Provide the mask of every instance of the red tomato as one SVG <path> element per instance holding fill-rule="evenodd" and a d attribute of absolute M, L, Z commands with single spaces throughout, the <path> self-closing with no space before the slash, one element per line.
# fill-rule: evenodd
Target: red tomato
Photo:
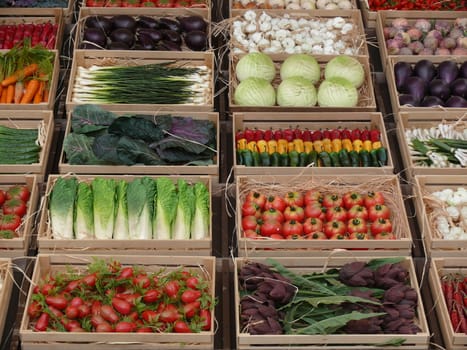
<path fill-rule="evenodd" d="M 156 7 L 163 8 L 172 8 L 173 6 L 174 0 L 155 0 Z"/>
<path fill-rule="evenodd" d="M 343 205 L 343 198 L 336 194 L 328 194 L 324 196 L 322 204 L 325 208 L 339 207 Z"/>
<path fill-rule="evenodd" d="M 131 267 L 123 267 L 125 268 L 121 269 L 119 276 L 118 275 L 117 280 L 126 279 L 132 278 L 134 273 L 133 268 Z"/>
<path fill-rule="evenodd" d="M 188 303 L 184 305 L 183 306 L 183 311 L 185 315 L 186 318 L 191 318 L 195 316 L 199 311 L 200 307 L 200 301 L 193 301 L 195 302 Z"/>
<path fill-rule="evenodd" d="M 358 205 L 351 207 L 350 210 L 348 212 L 348 219 L 350 220 L 354 218 L 358 218 L 360 219 L 367 220 L 368 218 L 368 211 L 366 207 Z"/>
<path fill-rule="evenodd" d="M 20 199 L 14 198 L 13 199 L 9 199 L 4 202 L 3 207 L 3 213 L 6 214 L 15 214 L 21 217 L 25 215 L 27 211 L 27 207 L 25 202 Z"/>
<path fill-rule="evenodd" d="M 77 328 L 81 328 L 81 327 L 80 323 L 76 320 L 69 320 L 65 318 L 61 320 L 61 322 L 64 326 L 66 330 L 70 332 L 74 330 L 73 329 Z"/>
<path fill-rule="evenodd" d="M 371 223 L 370 228 L 372 235 L 376 235 L 385 232 L 392 232 L 392 223 L 387 219 L 379 219 Z"/>
<path fill-rule="evenodd" d="M 81 282 L 78 278 L 77 280 L 73 280 L 69 282 L 66 286 L 64 290 L 66 292 L 71 292 L 76 289 L 80 286 Z"/>
<path fill-rule="evenodd" d="M 323 222 L 321 219 L 313 217 L 309 217 L 307 218 L 306 218 L 303 224 L 303 233 L 307 235 L 314 232 L 318 232 L 323 230 Z"/>
<path fill-rule="evenodd" d="M 375 192 L 371 191 L 367 193 L 367 194 L 364 198 L 364 206 L 368 208 L 374 205 L 379 204 L 383 204 L 385 203 L 384 196 L 381 192 Z"/>
<path fill-rule="evenodd" d="M 176 306 L 172 304 L 167 304 L 162 310 L 160 314 L 159 319 L 160 321 L 168 323 L 172 323 L 178 320 L 181 316 Z"/>
<path fill-rule="evenodd" d="M 132 305 L 127 301 L 123 299 L 115 297 L 111 300 L 112 305 L 116 311 L 123 315 L 129 315 L 131 312 Z"/>
<path fill-rule="evenodd" d="M 68 319 L 75 319 L 79 317 L 79 310 L 77 306 L 68 305 L 65 310 L 65 314 Z"/>
<path fill-rule="evenodd" d="M 324 228 L 324 232 L 328 238 L 330 238 L 335 235 L 344 235 L 346 231 L 346 226 L 344 222 L 340 221 L 329 221 L 325 223 Z"/>
<path fill-rule="evenodd" d="M 6 199 L 6 195 L 5 191 L 0 189 L 0 207 L 2 206 Z"/>
<path fill-rule="evenodd" d="M 300 222 L 304 221 L 305 215 L 304 210 L 302 207 L 298 206 L 288 206 L 284 211 L 284 218 L 286 221 L 293 220 Z"/>
<path fill-rule="evenodd" d="M 331 240 L 344 240 L 348 238 L 344 235 L 346 234 L 335 233 L 337 234 L 334 234 L 330 237 L 328 238 Z"/>
<path fill-rule="evenodd" d="M 136 326 L 134 322 L 120 321 L 115 326 L 115 332 L 120 332 L 127 333 L 134 332 L 136 328 Z"/>
<path fill-rule="evenodd" d="M 273 235 L 269 236 L 269 238 L 276 240 L 282 240 L 286 238 L 281 234 L 271 234 Z"/>
<path fill-rule="evenodd" d="M 58 295 L 54 296 L 48 295 L 47 297 L 46 295 L 45 301 L 48 306 L 51 306 L 59 310 L 63 310 L 67 307 L 68 303 L 67 299 L 65 297 Z"/>
<path fill-rule="evenodd" d="M 102 316 L 97 314 L 93 314 L 90 319 L 92 326 L 96 328 L 99 325 L 107 322 Z"/>
<path fill-rule="evenodd" d="M 10 230 L 15 231 L 21 224 L 21 218 L 19 215 L 15 214 L 8 214 L 6 215 L 0 215 L 0 230 Z"/>
<path fill-rule="evenodd" d="M 42 307 L 40 303 L 36 301 L 32 301 L 28 307 L 27 310 L 27 312 L 30 318 L 34 319 L 39 317 L 40 316 L 42 311 Z"/>
<path fill-rule="evenodd" d="M 51 283 L 46 283 L 42 285 L 41 290 L 41 294 L 45 295 L 49 295 L 55 287 L 56 286 Z"/>
<path fill-rule="evenodd" d="M 368 235 L 367 233 L 359 232 L 354 232 L 349 235 L 349 239 L 354 240 L 369 240 Z"/>
<path fill-rule="evenodd" d="M 276 221 L 265 221 L 260 227 L 260 234 L 263 236 L 270 236 L 274 234 L 278 234 L 282 235 L 282 225 L 280 222 Z"/>
<path fill-rule="evenodd" d="M 347 223 L 347 231 L 349 234 L 358 233 L 367 233 L 368 229 L 366 221 L 362 219 L 356 218 L 354 218 Z"/>
<path fill-rule="evenodd" d="M 172 281 L 168 281 L 164 286 L 164 291 L 167 295 L 168 297 L 172 298 L 176 297 L 180 288 L 180 283 L 176 280 L 170 280 Z"/>
<path fill-rule="evenodd" d="M 254 216 L 258 218 L 261 216 L 261 208 L 255 203 L 251 201 L 247 201 L 245 202 L 244 202 L 241 209 L 242 217 L 250 216 Z"/>
<path fill-rule="evenodd" d="M 85 304 L 78 306 L 79 313 L 79 317 L 82 318 L 89 316 L 91 313 L 91 307 L 89 305 Z"/>
<path fill-rule="evenodd" d="M 267 199 L 265 195 L 255 191 L 250 191 L 247 195 L 245 199 L 245 202 L 250 202 L 254 203 L 262 210 L 264 207 Z"/>
<path fill-rule="evenodd" d="M 197 289 L 198 286 L 200 282 L 198 278 L 199 277 L 193 276 L 188 278 L 187 277 L 186 284 L 187 288 L 196 289 Z"/>
<path fill-rule="evenodd" d="M 283 197 L 277 196 L 268 196 L 266 202 L 264 206 L 264 210 L 269 210 L 267 209 L 273 208 L 277 209 L 279 211 L 283 212 L 287 206 L 286 202 Z"/>
<path fill-rule="evenodd" d="M 188 289 L 184 291 L 181 296 L 181 301 L 186 304 L 186 303 L 190 303 L 195 301 L 199 299 L 200 298 L 202 294 L 201 291 L 192 289 Z"/>
<path fill-rule="evenodd" d="M 101 324 L 100 322 L 96 327 L 95 325 L 95 332 L 114 332 L 114 330 L 110 323 L 109 323 L 104 320 Z"/>
<path fill-rule="evenodd" d="M 139 293 L 117 293 L 115 296 L 126 301 L 130 304 L 132 305 L 136 305 L 137 299 L 141 297 L 141 294 Z"/>
<path fill-rule="evenodd" d="M 252 239 L 257 239 L 259 237 L 258 232 L 259 234 L 259 229 L 257 230 L 247 230 L 243 231 L 243 234 L 245 238 Z"/>
<path fill-rule="evenodd" d="M 321 220 L 325 220 L 325 216 L 327 211 L 327 208 L 323 207 L 320 203 L 310 203 L 306 205 L 304 209 L 304 213 L 305 217 L 315 218 L 319 218 Z"/>
<path fill-rule="evenodd" d="M 269 208 L 269 209 L 263 212 L 261 216 L 261 220 L 266 221 L 270 220 L 277 221 L 281 222 L 281 223 L 285 220 L 284 218 L 284 214 L 280 211 L 274 208 Z"/>
<path fill-rule="evenodd" d="M 302 207 L 304 204 L 304 198 L 303 194 L 297 191 L 290 191 L 285 195 L 284 199 L 288 207 L 289 206 L 295 206 Z"/>
<path fill-rule="evenodd" d="M 287 238 L 292 238 L 301 236 L 303 233 L 303 226 L 300 222 L 293 220 L 288 220 L 290 221 L 286 221 L 283 225 L 283 235 Z"/>
<path fill-rule="evenodd" d="M 356 205 L 360 205 L 360 206 L 364 204 L 364 199 L 362 195 L 360 193 L 356 192 L 348 192 L 344 194 L 343 199 L 343 204 L 344 208 L 348 210 L 352 207 Z"/>
<path fill-rule="evenodd" d="M 322 195 L 319 191 L 311 189 L 309 190 L 307 190 L 304 195 L 304 204 L 305 206 L 309 204 L 316 203 L 321 203 L 322 199 L 323 201 L 323 197 Z"/>
<path fill-rule="evenodd" d="M 30 192 L 27 186 L 25 185 L 16 185 L 9 188 L 6 193 L 6 199 L 18 198 L 19 199 L 25 202 L 29 201 L 30 196 Z"/>
<path fill-rule="evenodd" d="M 118 314 L 116 312 L 111 305 L 102 305 L 100 309 L 100 315 L 101 315 L 103 319 L 111 323 L 115 323 L 118 322 L 119 318 Z"/>
<path fill-rule="evenodd" d="M 396 238 L 396 236 L 391 232 L 382 232 L 375 235 L 374 234 L 374 239 L 377 240 L 395 240 Z"/>
<path fill-rule="evenodd" d="M 332 220 L 341 221 L 346 221 L 348 217 L 346 209 L 342 207 L 331 207 L 333 208 L 328 208 L 326 212 L 326 220 L 329 221 L 334 221 Z"/>
<path fill-rule="evenodd" d="M 160 291 L 156 289 L 151 289 L 144 292 L 142 299 L 145 303 L 153 303 L 160 299 L 161 295 Z"/>
<path fill-rule="evenodd" d="M 63 318 L 64 315 L 63 314 L 61 311 L 53 306 L 49 305 L 48 307 L 50 312 L 51 312 L 51 315 L 56 316 L 54 317 L 61 319 L 59 318 Z"/>
<path fill-rule="evenodd" d="M 80 297 L 74 297 L 69 303 L 70 306 L 73 306 L 78 307 L 84 304 L 84 302 L 82 298 Z"/>
<path fill-rule="evenodd" d="M 192 333 L 192 330 L 191 330 L 186 322 L 182 321 L 179 320 L 174 323 L 174 331 L 177 333 Z"/>
<path fill-rule="evenodd" d="M 91 314 L 94 315 L 100 315 L 102 304 L 100 301 L 96 300 L 92 302 L 91 309 Z"/>
<path fill-rule="evenodd" d="M 157 321 L 158 315 L 158 313 L 153 310 L 144 310 L 141 314 L 142 319 L 145 321 L 150 323 L 154 321 Z"/>
<path fill-rule="evenodd" d="M 368 208 L 368 212 L 369 220 L 371 221 L 375 221 L 380 218 L 385 219 L 389 219 L 391 214 L 390 210 L 386 205 L 382 204 L 377 204 Z"/>
<path fill-rule="evenodd" d="M 247 217 L 243 217 L 241 221 L 243 230 L 256 230 L 258 226 L 258 218 L 254 216 L 245 216 Z"/>
<path fill-rule="evenodd" d="M 34 330 L 39 331 L 46 331 L 48 327 L 50 318 L 49 314 L 45 312 L 43 312 L 39 317 L 34 327 Z"/>
<path fill-rule="evenodd" d="M 137 327 L 136 333 L 153 333 L 153 331 L 151 327 L 139 327 L 138 329 Z"/>
<path fill-rule="evenodd" d="M 133 279 L 133 284 L 141 288 L 147 288 L 150 286 L 151 282 L 149 278 L 146 274 L 140 274 L 134 278 Z"/>
<path fill-rule="evenodd" d="M 207 309 L 202 309 L 200 312 L 200 319 L 202 322 L 202 330 L 207 331 L 209 331 L 211 327 L 211 311 Z"/>
<path fill-rule="evenodd" d="M 97 274 L 95 273 L 93 273 L 85 276 L 81 279 L 82 283 L 88 287 L 92 287 L 91 288 L 95 286 L 97 279 Z"/>
<path fill-rule="evenodd" d="M 324 232 L 318 231 L 319 232 L 314 232 L 310 234 L 307 235 L 307 239 L 318 240 L 326 240 L 327 238 L 327 237 Z"/>

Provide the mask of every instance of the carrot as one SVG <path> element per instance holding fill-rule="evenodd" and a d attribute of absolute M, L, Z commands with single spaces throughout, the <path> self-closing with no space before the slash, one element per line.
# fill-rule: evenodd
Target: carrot
<path fill-rule="evenodd" d="M 39 88 L 34 96 L 33 103 L 38 104 L 36 103 L 41 103 L 42 101 L 45 88 L 45 83 L 44 81 L 40 81 L 40 85 Z"/>
<path fill-rule="evenodd" d="M 15 86 L 14 103 L 17 104 L 19 104 L 24 93 L 24 86 L 22 81 L 18 81 L 14 84 Z"/>
<path fill-rule="evenodd" d="M 1 83 L 1 85 L 5 87 L 11 84 L 15 83 L 19 80 L 32 75 L 37 71 L 39 67 L 37 63 L 33 63 L 23 68 L 16 71 L 12 74 L 4 79 Z"/>
<path fill-rule="evenodd" d="M 2 93 L 0 97 L 0 103 L 6 103 L 7 99 L 7 94 L 8 88 L 3 88 Z"/>
<path fill-rule="evenodd" d="M 6 103 L 9 104 L 13 103 L 15 94 L 15 85 L 13 84 L 9 85 L 8 84 L 6 98 Z"/>
<path fill-rule="evenodd" d="M 42 102 L 48 102 L 49 96 L 49 88 L 46 86 L 45 85 L 44 89 Z"/>
<path fill-rule="evenodd" d="M 31 79 L 28 84 L 22 97 L 20 101 L 21 104 L 27 104 L 32 102 L 34 98 L 35 95 L 39 89 L 41 82 L 37 79 Z"/>

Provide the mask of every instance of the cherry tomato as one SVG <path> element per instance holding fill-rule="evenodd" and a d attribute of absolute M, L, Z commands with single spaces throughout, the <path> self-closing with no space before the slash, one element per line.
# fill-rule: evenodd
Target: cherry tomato
<path fill-rule="evenodd" d="M 159 290 L 155 289 L 152 289 L 145 291 L 142 298 L 145 303 L 153 303 L 159 300 L 161 296 L 161 294 Z"/>
<path fill-rule="evenodd" d="M 189 327 L 187 323 L 184 321 L 179 320 L 174 323 L 174 331 L 177 333 L 192 333 L 192 331 Z"/>
<path fill-rule="evenodd" d="M 202 294 L 201 291 L 192 289 L 187 289 L 182 293 L 181 298 L 182 302 L 186 304 L 186 303 L 190 303 L 195 301 L 200 298 Z"/>
<path fill-rule="evenodd" d="M 65 297 L 58 295 L 54 296 L 48 295 L 47 297 L 46 295 L 45 301 L 49 307 L 50 306 L 51 306 L 59 310 L 63 310 L 67 307 L 68 303 L 67 299 Z"/>
<path fill-rule="evenodd" d="M 116 323 L 117 321 L 118 323 L 119 317 L 115 310 L 109 305 L 102 305 L 100 309 L 100 314 L 104 320 L 105 320 L 111 323 Z"/>
<path fill-rule="evenodd" d="M 121 314 L 124 315 L 129 315 L 131 312 L 132 305 L 127 301 L 123 299 L 115 297 L 111 299 L 111 301 L 113 308 Z"/>
<path fill-rule="evenodd" d="M 202 326 L 202 330 L 207 331 L 209 331 L 211 328 L 211 311 L 207 309 L 203 309 L 201 310 L 200 311 L 200 320 L 203 321 Z"/>

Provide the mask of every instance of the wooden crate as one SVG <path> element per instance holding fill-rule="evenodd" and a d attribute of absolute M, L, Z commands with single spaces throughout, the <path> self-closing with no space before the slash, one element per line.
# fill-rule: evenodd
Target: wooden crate
<path fill-rule="evenodd" d="M 22 349 L 82 349 L 84 345 L 94 349 L 173 349 L 213 349 L 214 343 L 214 315 L 212 310 L 212 318 L 211 331 L 204 331 L 196 334 L 162 333 L 75 333 L 51 331 L 43 332 L 36 332 L 31 329 L 29 317 L 25 311 L 19 331 Z M 156 256 L 150 255 L 135 256 L 103 255 L 55 255 L 39 254 L 37 259 L 32 278 L 32 284 L 27 298 L 26 305 L 30 304 L 34 285 L 49 273 L 65 272 L 70 268 L 77 272 L 85 270 L 86 266 L 96 257 L 108 261 L 116 260 L 125 265 L 132 265 L 139 266 L 146 271 L 157 271 L 162 268 L 172 270 L 183 267 L 203 274 L 209 282 L 209 287 L 212 292 L 212 296 L 215 297 L 215 257 Z"/>
<path fill-rule="evenodd" d="M 73 13 L 75 4 L 75 0 L 68 0 L 67 7 L 42 8 L 26 7 L 16 7 L 0 8 L 1 14 L 7 16 L 18 16 L 22 17 L 29 16 L 35 16 L 39 17 L 48 16 L 53 12 L 58 11 L 62 13 L 63 23 L 66 24 L 70 24 L 73 20 Z"/>
<path fill-rule="evenodd" d="M 122 15 L 122 14 L 137 17 L 142 15 L 142 9 L 137 7 L 131 8 L 127 7 L 123 8 L 103 7 L 105 8 L 87 7 L 81 7 L 79 14 L 79 20 L 78 20 L 75 32 L 74 49 L 76 50 L 81 49 L 80 46 L 83 40 L 83 34 L 85 26 L 84 23 L 87 17 L 92 16 L 105 16 L 109 17 L 117 14 Z M 150 7 L 148 8 L 144 8 L 144 16 L 155 18 L 160 18 L 162 17 L 174 19 L 177 17 L 190 16 L 194 15 L 202 17 L 208 24 L 207 28 L 208 46 L 206 51 L 212 50 L 210 25 L 211 21 L 211 14 L 207 8 L 156 8 Z M 194 52 L 185 45 L 182 45 L 182 50 L 188 52 Z M 98 54 L 101 50 L 94 50 Z M 152 51 L 144 51 L 148 53 Z"/>
<path fill-rule="evenodd" d="M 396 114 L 397 129 L 397 134 L 399 142 L 399 149 L 401 153 L 407 175 L 411 178 L 416 175 L 462 175 L 466 173 L 466 169 L 461 167 L 446 167 L 440 168 L 417 165 L 414 161 L 410 153 L 410 148 L 407 140 L 405 134 L 408 129 L 421 128 L 428 128 L 435 127 L 443 122 L 450 124 L 454 124 L 466 116 L 465 112 L 459 111 L 452 111 L 444 109 L 445 110 L 441 110 L 422 112 L 400 112 Z"/>
<path fill-rule="evenodd" d="M 452 111 L 460 110 L 465 112 L 466 108 L 431 107 L 419 107 L 401 106 L 398 99 L 399 93 L 397 92 L 394 71 L 394 67 L 397 62 L 408 62 L 414 66 L 418 61 L 426 58 L 433 62 L 436 67 L 440 62 L 447 60 L 446 56 L 392 56 L 387 58 L 386 77 L 393 113 L 396 113 L 400 111 L 408 112 L 409 111 L 424 111 L 422 112 L 431 111 L 441 111 L 445 110 Z M 452 56 L 448 59 L 461 65 L 466 60 L 466 56 Z"/>
<path fill-rule="evenodd" d="M 411 26 L 419 19 L 426 19 L 433 22 L 436 20 L 445 20 L 452 25 L 456 18 L 465 16 L 467 14 L 457 11 L 417 11 L 413 10 L 407 11 L 398 11 L 389 10 L 385 11 L 376 11 L 376 32 L 378 44 L 383 70 L 387 68 L 387 63 L 389 58 L 394 56 L 411 57 L 404 55 L 389 55 L 383 30 L 384 27 L 391 26 L 391 22 L 395 19 L 400 18 L 406 18 Z M 439 57 L 445 59 L 452 57 L 448 56 L 432 55 L 434 56 L 420 56 L 418 57 L 429 58 Z"/>
<path fill-rule="evenodd" d="M 365 80 L 362 86 L 358 90 L 359 96 L 358 106 L 350 108 L 326 107 L 321 107 L 317 105 L 312 107 L 285 107 L 276 105 L 268 107 L 258 106 L 243 106 L 235 104 L 234 97 L 235 90 L 239 83 L 235 73 L 235 67 L 240 58 L 245 55 L 230 55 L 230 73 L 229 96 L 229 107 L 232 112 L 371 112 L 376 111 L 376 103 L 371 72 L 369 62 L 368 56 L 354 56 L 363 65 L 365 73 Z M 289 55 L 285 54 L 270 55 L 274 62 L 276 67 L 276 78 L 271 82 L 276 90 L 281 81 L 279 73 L 279 68 L 282 63 Z M 324 80 L 324 66 L 335 56 L 329 55 L 312 55 L 318 62 L 321 68 L 321 80 L 315 86 L 317 90 L 321 81 Z"/>
<path fill-rule="evenodd" d="M 460 187 L 465 187 L 467 183 L 467 175 L 464 171 L 464 175 L 419 175 L 415 176 L 415 183 L 414 190 L 415 194 L 414 201 L 417 218 L 424 244 L 425 249 L 427 254 L 433 257 L 464 257 L 467 253 L 467 240 L 448 240 L 443 238 L 441 234 L 434 226 L 432 220 L 434 217 L 430 216 L 431 209 L 429 203 L 435 199 L 431 195 L 433 192 L 448 188 L 455 190 Z"/>
<path fill-rule="evenodd" d="M 417 308 L 417 322 L 422 332 L 410 335 L 402 334 L 341 334 L 319 335 L 251 335 L 247 333 L 241 333 L 239 321 L 240 303 L 240 298 L 238 278 L 238 270 L 245 264 L 252 261 L 267 264 L 265 258 L 235 258 L 234 264 L 235 268 L 234 273 L 236 331 L 237 349 L 288 349 L 292 348 L 314 350 L 325 348 L 334 350 L 353 349 L 381 349 L 376 344 L 388 342 L 397 338 L 404 338 L 407 342 L 397 347 L 384 346 L 385 349 L 428 349 L 429 340 L 430 336 L 422 301 L 420 294 L 413 261 L 411 257 L 406 257 L 401 263 L 408 269 L 411 287 L 417 291 L 419 302 Z M 272 258 L 296 273 L 304 273 L 321 272 L 328 269 L 340 267 L 346 263 L 357 261 L 368 261 L 372 258 L 353 257 L 330 257 L 325 260 L 314 257 L 305 257 L 297 259 L 282 257 Z"/>
<path fill-rule="evenodd" d="M 31 239 L 33 233 L 37 207 L 40 196 L 39 191 L 39 181 L 37 175 L 9 174 L 0 174 L 0 188 L 4 190 L 14 185 L 26 185 L 30 191 L 30 198 L 28 202 L 26 215 L 23 216 L 23 220 L 18 232 L 19 232 L 20 237 L 11 239 L 0 239 L 0 257 L 23 257 L 28 255 L 28 251 Z"/>
<path fill-rule="evenodd" d="M 229 0 L 229 7 L 230 11 L 234 10 L 239 11 L 246 11 L 252 8 L 255 9 L 267 10 L 269 12 L 274 13 L 274 11 L 279 10 L 297 11 L 298 10 L 289 8 L 296 4 L 284 4 L 284 6 L 279 8 L 273 2 L 271 5 L 271 1 L 264 1 L 250 0 L 247 5 L 242 6 L 242 2 L 239 0 Z M 357 4 L 356 0 L 351 0 L 351 9 L 357 9 Z M 335 9 L 331 10 L 315 8 L 314 11 L 317 10 L 336 11 Z M 306 9 L 302 7 L 301 11 L 306 11 Z M 338 9 L 339 12 L 343 10 Z M 287 5 L 290 5 L 288 9 Z M 301 7 L 303 6 L 298 5 Z"/>
<path fill-rule="evenodd" d="M 139 255 L 149 254 L 168 255 L 211 255 L 212 243 L 212 225 L 210 222 L 210 232 L 209 237 L 204 239 L 170 240 L 161 240 L 157 239 L 145 240 L 132 239 L 126 240 L 82 239 L 54 239 L 53 232 L 51 232 L 49 212 L 48 208 L 49 202 L 49 195 L 46 195 L 43 201 L 38 232 L 38 248 L 40 253 L 51 254 L 106 254 Z M 76 178 L 80 181 L 84 181 L 89 182 L 96 177 L 117 179 L 129 182 L 139 176 L 125 175 L 77 175 Z M 171 176 L 170 178 L 175 182 L 181 178 L 190 183 L 201 182 L 205 184 L 208 188 L 210 193 L 212 193 L 211 184 L 211 180 L 209 176 Z M 61 175 L 50 175 L 48 179 L 46 193 L 51 194 L 54 183 Z M 155 179 L 158 176 L 150 176 Z M 210 203 L 210 208 L 212 208 L 212 203 Z M 212 195 L 209 199 L 212 201 Z"/>
<path fill-rule="evenodd" d="M 376 23 L 377 15 L 378 11 L 374 11 L 370 10 L 368 0 L 358 0 L 360 11 L 361 9 L 363 22 L 365 28 L 374 28 L 376 27 Z"/>
<path fill-rule="evenodd" d="M 59 52 L 56 50 L 50 50 L 54 53 L 53 66 L 53 71 L 50 83 L 49 97 L 48 102 L 21 104 L 10 103 L 12 104 L 0 103 L 0 110 L 15 111 L 15 113 L 18 111 L 27 111 L 48 110 L 50 111 L 54 109 L 56 95 L 60 72 L 59 56 Z M 7 50 L 3 50 L 0 52 L 7 52 Z"/>
<path fill-rule="evenodd" d="M 233 166 L 236 175 L 253 175 L 257 174 L 266 175 L 273 173 L 283 175 L 290 175 L 313 174 L 321 175 L 326 174 L 332 175 L 337 173 L 342 174 L 384 174 L 388 175 L 393 174 L 394 168 L 388 139 L 381 112 L 350 112 L 343 114 L 337 114 L 328 112 L 314 113 L 278 113 L 272 116 L 270 113 L 260 112 L 242 113 L 233 113 L 233 131 L 242 130 L 246 128 L 266 130 L 270 128 L 277 129 L 285 129 L 291 126 L 310 130 L 327 129 L 334 129 L 337 125 L 342 128 L 346 128 L 350 129 L 357 128 L 375 128 L 381 131 L 381 139 L 382 145 L 388 150 L 388 165 L 381 167 L 312 167 L 249 167 L 237 164 L 237 160 L 235 156 Z M 236 142 L 234 138 L 233 143 L 234 155 L 236 150 Z"/>
<path fill-rule="evenodd" d="M 460 273 L 466 276 L 467 272 L 467 258 L 463 257 L 440 257 L 431 259 L 429 274 L 429 279 L 430 289 L 435 303 L 436 315 L 432 315 L 438 319 L 444 343 L 445 349 L 450 350 L 461 350 L 467 348 L 467 335 L 460 332 L 455 332 L 452 326 L 448 309 L 441 286 L 441 277 L 448 274 L 453 274 Z"/>
<path fill-rule="evenodd" d="M 130 63 L 136 65 L 170 62 L 177 62 L 181 65 L 198 66 L 206 66 L 211 72 L 211 90 L 205 104 L 105 104 L 110 108 L 117 110 L 130 110 L 134 112 L 153 110 L 162 111 L 167 110 L 190 111 L 190 112 L 213 111 L 214 107 L 214 54 L 211 52 L 171 52 L 165 51 L 154 53 L 138 51 L 105 50 L 93 51 L 80 50 L 75 52 L 71 69 L 69 83 L 67 91 L 66 104 L 67 111 L 72 111 L 75 105 L 81 104 L 73 100 L 73 91 L 76 77 L 79 67 L 89 67 L 93 65 L 111 66 L 118 65 L 127 65 Z"/>
<path fill-rule="evenodd" d="M 10 304 L 10 296 L 12 291 L 13 285 L 13 274 L 12 263 L 11 259 L 2 257 L 0 260 L 0 277 L 2 280 L 2 286 L 0 289 L 0 304 L 2 307 L 0 310 L 0 343 L 4 332 L 6 334 L 8 329 L 11 325 L 6 322 L 7 315 L 8 311 L 8 307 Z"/>
<path fill-rule="evenodd" d="M 233 20 L 243 21 L 243 24 L 249 23 L 260 25 L 259 17 L 264 13 L 274 18 L 280 19 L 285 18 L 297 21 L 301 19 L 323 21 L 331 20 L 337 17 L 343 18 L 346 22 L 353 24 L 353 29 L 344 35 L 340 34 L 345 42 L 351 43 L 357 55 L 368 56 L 369 52 L 366 44 L 364 28 L 360 12 L 359 10 L 314 10 L 310 11 L 304 10 L 273 10 L 251 9 L 247 12 L 254 12 L 257 19 L 251 21 L 244 18 L 246 10 L 231 9 L 231 19 L 228 23 L 230 26 L 230 40 L 229 45 L 230 51 L 236 54 L 248 52 L 249 48 L 235 40 Z M 306 36 L 311 35 L 309 31 L 298 27 L 294 29 L 290 28 L 285 29 L 294 34 L 300 33 Z M 270 37 L 270 33 L 264 30 L 265 37 Z M 285 50 L 276 54 L 285 54 Z M 316 44 L 322 47 L 322 44 Z M 256 49 L 250 51 L 257 51 Z"/>
<path fill-rule="evenodd" d="M 43 14 L 38 14 L 33 11 L 28 9 L 24 15 L 25 16 L 20 16 L 16 13 L 6 16 L 2 8 L 0 19 L 0 25 L 5 25 L 32 24 L 39 24 L 48 23 L 57 24 L 57 29 L 56 40 L 54 48 L 56 50 L 60 50 L 62 43 L 64 32 L 64 24 L 63 11 L 59 9 L 44 9 Z M 18 13 L 21 14 L 21 11 Z"/>
<path fill-rule="evenodd" d="M 146 4 L 144 0 L 138 1 L 138 4 L 134 3 L 137 1 L 122 1 L 122 4 L 115 5 L 115 2 L 107 1 L 102 1 L 104 4 L 100 6 L 88 6 L 88 2 L 94 2 L 94 1 L 84 0 L 80 0 L 80 8 L 92 9 L 107 8 L 113 8 L 119 10 L 130 8 L 138 8 L 140 13 L 142 9 L 144 11 L 151 9 L 165 9 L 162 7 L 157 7 Z M 210 0 L 205 0 L 206 4 L 196 4 L 191 7 L 183 7 L 179 9 L 201 9 L 205 10 L 210 13 L 212 4 Z M 123 4 L 123 2 L 131 3 L 135 6 L 127 6 Z M 155 2 L 154 0 L 150 2 Z"/>
<path fill-rule="evenodd" d="M 263 256 L 306 257 L 310 255 L 324 257 L 354 254 L 361 256 L 370 256 L 376 254 L 382 256 L 394 255 L 411 256 L 412 238 L 404 207 L 403 197 L 399 184 L 398 177 L 394 175 L 381 175 L 376 177 L 372 175 L 361 175 L 357 176 L 347 175 L 338 176 L 322 175 L 299 175 L 295 176 L 279 175 L 258 175 L 254 176 L 236 176 L 236 201 L 237 205 L 236 224 L 238 256 L 252 257 Z M 384 191 L 386 202 L 392 213 L 393 232 L 397 239 L 340 240 L 326 239 L 321 240 L 309 239 L 253 239 L 243 237 L 242 226 L 241 207 L 247 194 L 251 190 L 269 195 L 284 195 L 290 191 L 304 191 L 317 187 L 322 192 L 340 194 L 350 191 L 359 191 L 364 195 L 371 187 L 371 191 Z"/>
<path fill-rule="evenodd" d="M 42 148 L 39 155 L 39 162 L 32 164 L 5 164 L 1 165 L 1 173 L 6 174 L 11 174 L 15 173 L 22 174 L 36 174 L 40 177 L 39 180 L 42 181 L 42 179 L 45 175 L 47 166 L 53 137 L 54 127 L 54 119 L 52 111 L 4 111 L 0 110 L 0 125 L 6 126 L 11 128 L 26 129 L 32 129 L 36 128 L 40 130 L 40 135 L 39 142 Z"/>
<path fill-rule="evenodd" d="M 217 178 L 219 175 L 219 162 L 220 156 L 215 156 L 211 165 L 192 165 L 188 166 L 178 165 L 140 165 L 138 164 L 130 166 L 122 165 L 110 165 L 106 166 L 98 165 L 73 165 L 68 163 L 66 157 L 65 153 L 62 146 L 58 168 L 60 174 L 74 173 L 77 174 L 148 174 L 182 175 L 210 175 Z M 166 114 L 168 113 L 178 116 L 189 116 L 195 119 L 212 121 L 216 128 L 216 150 L 220 153 L 220 134 L 219 113 L 215 112 L 204 112 L 172 111 L 168 110 L 155 112 L 151 111 L 132 112 L 128 111 L 114 111 L 103 104 L 101 107 L 118 115 L 122 115 L 126 114 L 130 115 L 139 114 L 144 115 L 148 118 L 156 113 Z M 67 123 L 65 133 L 66 138 L 72 131 L 72 124 L 71 122 L 72 112 L 68 112 Z"/>

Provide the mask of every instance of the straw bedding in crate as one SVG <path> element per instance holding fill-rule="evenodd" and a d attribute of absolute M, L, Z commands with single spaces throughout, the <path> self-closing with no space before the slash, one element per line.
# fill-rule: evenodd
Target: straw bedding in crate
<path fill-rule="evenodd" d="M 0 309 L 0 344 L 2 339 L 2 334 L 8 330 L 8 328 L 12 324 L 6 324 L 6 320 L 8 311 L 8 308 L 10 304 L 10 297 L 13 285 L 13 279 L 14 281 L 11 259 L 3 257 L 0 260 L 0 305 L 3 305 Z"/>
<path fill-rule="evenodd" d="M 288 192 L 297 191 L 304 193 L 306 190 L 313 189 L 318 191 L 322 194 L 336 194 L 341 196 L 347 192 L 356 192 L 364 194 L 370 191 L 382 193 L 391 213 L 392 231 L 396 239 L 340 240 L 327 239 L 321 240 L 291 239 L 279 240 L 267 237 L 256 239 L 249 239 L 244 237 L 241 222 L 241 212 L 237 211 L 238 256 L 309 256 L 310 253 L 326 257 L 335 253 L 347 255 L 351 254 L 363 256 L 374 255 L 376 250 L 380 255 L 410 255 L 412 243 L 411 233 L 405 212 L 403 200 L 397 176 L 379 176 L 361 175 L 357 177 L 347 176 L 336 177 L 324 176 L 296 176 L 292 178 L 288 176 L 241 176 L 237 177 L 237 207 L 240 208 L 248 193 L 255 191 L 266 195 L 266 197 L 275 195 L 284 197 Z M 358 252 L 351 250 L 359 248 Z"/>

